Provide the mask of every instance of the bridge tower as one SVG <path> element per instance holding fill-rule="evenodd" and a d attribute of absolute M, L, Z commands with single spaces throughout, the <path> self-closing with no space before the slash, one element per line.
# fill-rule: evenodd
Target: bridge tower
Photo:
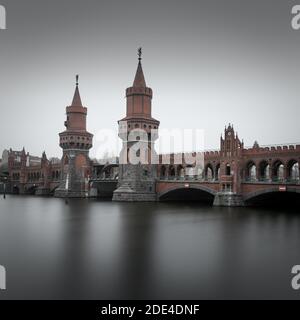
<path fill-rule="evenodd" d="M 152 109 L 151 105 L 152 99 L 152 89 L 147 87 L 142 67 L 141 58 L 141 47 L 138 52 L 139 59 L 134 81 L 132 86 L 126 89 L 126 98 L 127 102 L 126 117 L 119 121 L 119 137 L 124 141 L 120 155 L 118 188 L 114 191 L 113 198 L 114 201 L 156 201 L 155 183 L 157 176 L 157 165 L 158 157 L 154 149 L 154 145 L 155 141 L 158 137 L 158 133 L 159 121 L 152 117 Z"/>
<path fill-rule="evenodd" d="M 228 127 L 225 127 L 224 134 L 224 139 L 221 135 L 220 142 L 220 192 L 215 196 L 214 205 L 217 206 L 244 206 L 243 200 L 241 194 L 241 174 L 240 176 L 242 153 L 244 146 L 243 142 L 241 142 L 238 136 L 233 127 L 233 125 L 229 124 Z"/>
<path fill-rule="evenodd" d="M 93 135 L 86 130 L 86 126 L 87 108 L 82 105 L 82 103 L 79 91 L 78 82 L 79 77 L 77 74 L 76 79 L 76 86 L 72 104 L 66 108 L 67 119 L 65 123 L 66 130 L 59 134 L 60 140 L 60 146 L 63 150 L 62 163 L 62 174 L 60 186 L 56 189 L 55 194 L 56 197 L 86 197 L 88 192 L 88 180 L 91 170 L 91 162 L 89 156 L 89 150 L 92 146 Z"/>

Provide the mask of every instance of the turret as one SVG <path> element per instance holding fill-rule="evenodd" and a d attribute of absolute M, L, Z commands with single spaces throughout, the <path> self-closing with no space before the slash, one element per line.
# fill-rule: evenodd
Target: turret
<path fill-rule="evenodd" d="M 59 134 L 60 140 L 60 145 L 63 150 L 62 165 L 62 180 L 58 189 L 56 190 L 55 195 L 59 197 L 85 197 L 87 194 L 87 179 L 91 172 L 89 154 L 89 150 L 92 146 L 93 135 L 86 130 L 86 126 L 87 108 L 83 106 L 79 90 L 78 75 L 76 77 L 76 87 L 71 105 L 66 107 L 67 118 L 65 122 L 66 130 Z"/>
<path fill-rule="evenodd" d="M 138 48 L 138 64 L 132 87 L 126 88 L 126 116 L 118 122 L 119 126 L 119 136 L 123 141 L 123 146 L 120 155 L 118 189 L 114 192 L 113 201 L 156 201 L 155 187 L 156 168 L 153 164 L 157 158 L 154 148 L 154 143 L 158 136 L 159 121 L 152 117 L 152 89 L 146 86 L 146 84 L 141 61 L 142 49 Z"/>

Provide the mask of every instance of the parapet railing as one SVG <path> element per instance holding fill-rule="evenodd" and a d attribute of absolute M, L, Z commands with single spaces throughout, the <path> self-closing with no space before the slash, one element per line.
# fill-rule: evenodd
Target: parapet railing
<path fill-rule="evenodd" d="M 220 181 L 219 179 L 207 178 L 205 178 L 201 176 L 196 176 L 190 175 L 192 176 L 177 177 L 179 176 L 161 176 L 156 179 L 159 181 L 172 181 L 176 182 L 187 181 L 208 182 L 215 183 L 219 183 Z"/>
<path fill-rule="evenodd" d="M 299 184 L 300 182 L 299 178 L 287 178 L 287 179 L 275 177 L 271 179 L 267 178 L 258 178 L 260 179 L 252 178 L 246 178 L 241 181 L 244 183 L 251 183 L 255 184 L 259 183 L 266 184 Z"/>
<path fill-rule="evenodd" d="M 300 142 L 296 142 L 298 143 L 286 143 L 278 144 L 260 145 L 256 146 L 258 147 L 252 146 L 245 146 L 244 149 L 246 151 L 281 151 L 292 150 L 296 150 L 300 151 Z"/>

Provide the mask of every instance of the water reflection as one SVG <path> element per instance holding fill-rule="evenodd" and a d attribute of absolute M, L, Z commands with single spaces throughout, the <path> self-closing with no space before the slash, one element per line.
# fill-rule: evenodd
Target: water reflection
<path fill-rule="evenodd" d="M 8 196 L 6 200 L 0 199 L 0 263 L 7 268 L 7 290 L 0 293 L 0 299 L 72 299 L 161 299 L 182 298 L 186 299 L 239 298 L 300 298 L 300 293 L 293 291 L 290 286 L 292 265 L 300 264 L 300 215 L 297 210 L 245 208 L 216 208 L 195 203 L 113 203 L 109 201 L 85 200 L 70 200 L 68 206 L 60 199 L 13 196 Z"/>

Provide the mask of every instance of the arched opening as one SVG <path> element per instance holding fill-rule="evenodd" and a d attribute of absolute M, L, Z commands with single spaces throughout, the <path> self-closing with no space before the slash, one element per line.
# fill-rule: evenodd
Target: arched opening
<path fill-rule="evenodd" d="M 262 181 L 269 181 L 270 177 L 270 167 L 269 163 L 265 160 L 263 160 L 259 165 L 259 180 Z"/>
<path fill-rule="evenodd" d="M 14 194 L 19 194 L 20 192 L 19 187 L 15 185 L 14 187 L 13 185 L 12 192 Z"/>
<path fill-rule="evenodd" d="M 161 166 L 160 171 L 160 179 L 164 180 L 166 176 L 166 168 L 163 164 L 163 166 Z"/>
<path fill-rule="evenodd" d="M 189 201 L 194 202 L 201 202 L 207 204 L 212 205 L 214 200 L 214 194 L 204 190 L 196 188 L 180 188 L 172 190 L 171 190 L 159 196 L 159 200 L 162 201 L 172 201 L 181 202 L 181 201 L 185 202 Z"/>
<path fill-rule="evenodd" d="M 169 169 L 169 178 L 171 179 L 175 179 L 175 170 L 174 166 L 170 166 Z"/>
<path fill-rule="evenodd" d="M 177 168 L 177 175 L 178 179 L 183 180 L 185 176 L 185 172 L 183 167 L 182 165 L 178 165 Z"/>
<path fill-rule="evenodd" d="M 231 169 L 230 164 L 226 164 L 225 172 L 227 176 L 231 175 Z"/>
<path fill-rule="evenodd" d="M 294 207 L 300 206 L 300 193 L 294 192 L 281 192 L 277 190 L 271 190 L 269 191 L 263 192 L 250 198 L 245 200 L 245 204 L 249 206 L 269 207 L 272 208 L 285 207 L 283 208 L 291 207 L 296 208 Z"/>
<path fill-rule="evenodd" d="M 205 180 L 208 181 L 212 181 L 213 179 L 213 168 L 211 164 L 208 164 L 205 168 Z"/>
<path fill-rule="evenodd" d="M 287 165 L 287 174 L 288 174 L 287 178 L 289 182 L 292 182 L 297 183 L 299 180 L 299 165 L 297 161 L 295 160 L 290 160 Z"/>
<path fill-rule="evenodd" d="M 252 182 L 257 180 L 256 179 L 257 172 L 255 163 L 253 161 L 249 161 L 246 166 L 246 181 Z"/>
<path fill-rule="evenodd" d="M 52 189 L 51 189 L 49 194 L 52 195 L 54 195 L 55 191 L 55 190 L 59 188 L 59 185 L 56 186 Z"/>
<path fill-rule="evenodd" d="M 220 180 L 220 164 L 218 164 L 216 165 L 215 176 L 215 180 L 218 181 Z"/>
<path fill-rule="evenodd" d="M 192 179 L 194 178 L 196 174 L 195 173 L 195 168 L 191 165 L 187 165 L 184 171 L 184 175 L 186 179 Z"/>
<path fill-rule="evenodd" d="M 38 187 L 34 185 L 35 186 L 30 186 L 32 187 L 27 188 L 26 193 L 29 194 L 34 195 Z"/>
<path fill-rule="evenodd" d="M 279 182 L 284 180 L 284 167 L 283 163 L 279 160 L 278 160 L 274 162 L 272 170 L 272 178 L 274 182 Z"/>

